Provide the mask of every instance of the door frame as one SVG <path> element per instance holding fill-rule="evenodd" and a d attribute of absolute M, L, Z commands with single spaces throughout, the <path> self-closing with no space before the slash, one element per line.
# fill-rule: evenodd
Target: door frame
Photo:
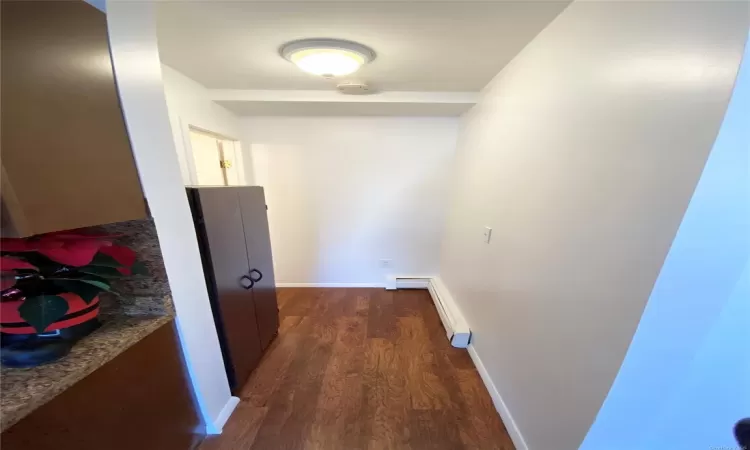
<path fill-rule="evenodd" d="M 198 126 L 188 123 L 179 116 L 179 122 L 183 146 L 185 150 L 185 159 L 187 166 L 191 185 L 198 186 L 198 181 L 196 165 L 192 143 L 190 137 L 190 132 L 194 131 L 216 137 L 217 139 L 228 140 L 242 143 L 239 139 Z M 242 175 L 242 179 L 245 179 L 244 172 L 244 164 L 236 164 L 238 160 L 236 149 L 233 148 L 233 158 L 238 175 Z"/>

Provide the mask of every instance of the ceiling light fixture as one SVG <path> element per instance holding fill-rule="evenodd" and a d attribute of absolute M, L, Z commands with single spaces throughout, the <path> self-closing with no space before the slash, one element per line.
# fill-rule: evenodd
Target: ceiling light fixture
<path fill-rule="evenodd" d="M 356 71 L 363 65 L 375 59 L 376 55 L 373 50 L 361 44 L 349 41 L 333 39 L 305 39 L 287 43 L 281 47 L 280 52 L 282 57 L 295 64 L 303 71 L 325 77 L 333 77 L 347 75 Z"/>

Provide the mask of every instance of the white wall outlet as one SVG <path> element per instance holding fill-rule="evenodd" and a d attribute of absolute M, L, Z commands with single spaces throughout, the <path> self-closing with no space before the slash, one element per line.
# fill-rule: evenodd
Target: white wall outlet
<path fill-rule="evenodd" d="M 392 268 L 392 260 L 390 259 L 380 259 L 379 264 L 380 268 L 384 269 L 388 269 Z"/>
<path fill-rule="evenodd" d="M 492 228 L 490 227 L 486 227 L 485 226 L 483 235 L 484 237 L 484 242 L 487 244 L 489 244 L 491 239 L 492 232 Z"/>

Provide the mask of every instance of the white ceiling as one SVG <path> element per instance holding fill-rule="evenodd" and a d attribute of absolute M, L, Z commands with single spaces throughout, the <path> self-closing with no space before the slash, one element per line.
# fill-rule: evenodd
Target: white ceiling
<path fill-rule="evenodd" d="M 286 42 L 300 38 L 325 37 L 353 40 L 372 47 L 379 55 L 375 61 L 361 69 L 355 76 L 387 91 L 479 91 L 540 31 L 570 2 L 558 1 L 475 2 L 471 1 L 427 2 L 340 1 L 336 2 L 163 2 L 158 4 L 158 38 L 162 61 L 211 89 L 332 89 L 334 82 L 303 73 L 278 55 L 278 48 Z"/>
<path fill-rule="evenodd" d="M 409 116 L 420 117 L 457 117 L 469 110 L 472 105 L 449 103 L 434 104 L 428 103 L 383 103 L 361 102 L 278 102 L 256 101 L 216 101 L 221 105 L 240 116 L 332 116 L 336 117 L 367 116 L 392 116 L 405 117 Z"/>
<path fill-rule="evenodd" d="M 459 116 L 475 105 L 480 93 L 416 92 L 387 91 L 371 95 L 343 95 L 336 91 L 310 90 L 209 90 L 209 98 L 218 104 L 241 116 L 258 115 L 304 116 L 308 115 L 327 116 Z"/>

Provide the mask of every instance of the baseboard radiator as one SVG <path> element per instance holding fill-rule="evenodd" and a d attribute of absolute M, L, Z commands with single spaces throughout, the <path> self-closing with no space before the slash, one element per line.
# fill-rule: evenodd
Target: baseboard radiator
<path fill-rule="evenodd" d="M 392 277 L 387 282 L 386 289 L 427 289 L 432 299 L 446 332 L 449 341 L 453 347 L 462 348 L 466 348 L 469 344 L 471 340 L 471 331 L 456 304 L 453 298 L 439 277 Z"/>

